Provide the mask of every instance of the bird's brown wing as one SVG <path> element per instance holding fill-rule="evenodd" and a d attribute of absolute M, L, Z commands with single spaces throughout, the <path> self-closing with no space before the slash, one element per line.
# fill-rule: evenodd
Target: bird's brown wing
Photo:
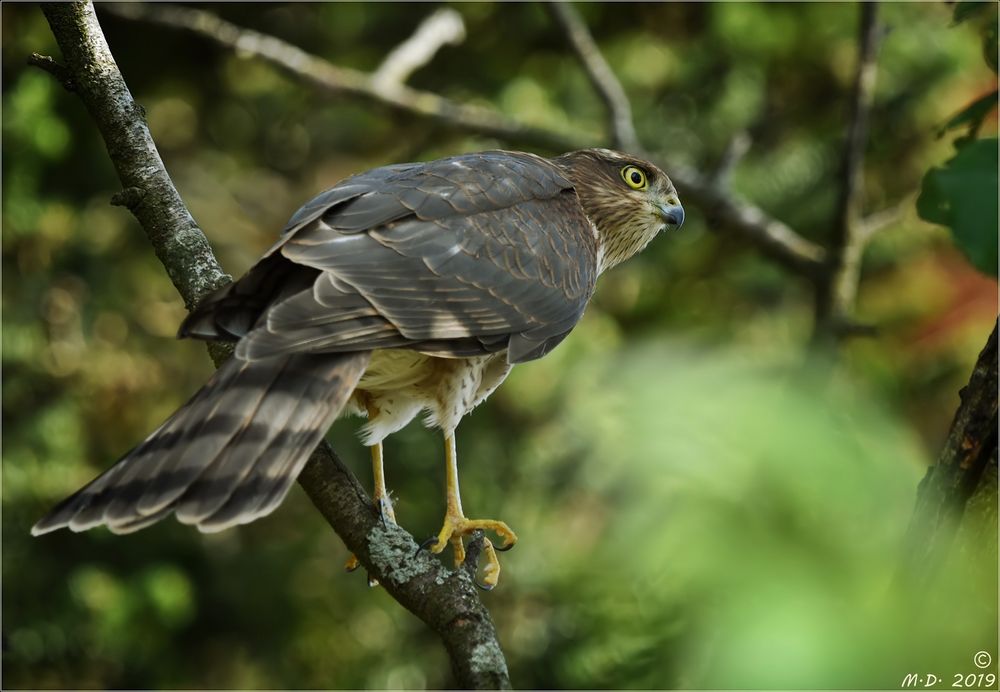
<path fill-rule="evenodd" d="M 406 347 L 443 355 L 471 355 L 507 349 L 511 363 L 539 357 L 560 341 L 579 319 L 596 282 L 596 238 L 572 187 L 554 164 L 533 155 L 510 152 L 488 152 L 417 164 L 390 166 L 350 178 L 307 203 L 293 216 L 280 242 L 249 274 L 192 315 L 181 334 L 215 338 L 229 334 L 238 339 L 237 357 L 254 360 L 291 352 L 339 352 L 378 348 Z"/>
<path fill-rule="evenodd" d="M 79 530 L 106 523 L 115 532 L 135 531 L 175 511 L 179 519 L 209 532 L 252 520 L 273 510 L 285 495 L 310 452 L 345 403 L 368 362 L 370 348 L 403 347 L 459 357 L 507 349 L 511 363 L 539 357 L 564 337 L 581 316 L 596 279 L 596 241 L 570 184 L 551 163 L 528 154 L 496 152 L 379 169 L 349 179 L 305 204 L 293 217 L 278 244 L 240 280 L 211 296 L 182 324 L 181 335 L 238 341 L 235 355 L 184 407 L 109 470 L 52 510 L 32 529 L 37 535 L 63 527 Z"/>

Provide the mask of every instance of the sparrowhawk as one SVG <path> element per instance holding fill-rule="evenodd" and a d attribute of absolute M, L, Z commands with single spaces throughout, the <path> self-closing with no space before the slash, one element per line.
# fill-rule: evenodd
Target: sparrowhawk
<path fill-rule="evenodd" d="M 235 342 L 235 353 L 185 405 L 116 464 L 53 509 L 31 530 L 36 536 L 65 526 L 77 532 L 104 524 L 114 533 L 134 532 L 171 514 L 203 531 L 216 531 L 263 516 L 276 509 L 329 425 L 345 411 L 368 417 L 361 436 L 372 451 L 376 503 L 392 518 L 382 470 L 382 440 L 425 410 L 427 425 L 441 429 L 445 438 L 447 509 L 443 527 L 429 548 L 439 553 L 451 542 L 457 563 L 464 559 L 463 537 L 478 528 L 495 532 L 509 548 L 517 538 L 504 522 L 466 519 L 460 503 L 454 434 L 460 420 L 501 384 L 513 365 L 541 357 L 562 341 L 582 317 L 600 274 L 642 250 L 661 229 L 680 227 L 685 216 L 670 178 L 647 161 L 605 149 L 587 149 L 550 159 L 514 151 L 489 151 L 426 162 L 390 165 L 352 176 L 310 200 L 292 216 L 278 240 L 242 278 L 208 296 L 181 324 L 180 337 Z M 492 544 L 486 543 L 485 584 L 495 585 L 499 567 Z"/>

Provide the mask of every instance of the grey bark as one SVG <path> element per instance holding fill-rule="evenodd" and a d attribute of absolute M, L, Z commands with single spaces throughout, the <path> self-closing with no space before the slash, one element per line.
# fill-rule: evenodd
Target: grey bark
<path fill-rule="evenodd" d="M 996 569 L 997 562 L 998 366 L 998 334 L 996 325 L 973 369 L 969 382 L 960 392 L 961 403 L 956 413 L 944 446 L 935 464 L 930 467 L 920 485 L 914 515 L 908 531 L 900 580 L 924 588 L 929 586 L 959 548 L 979 553 L 970 557 Z"/>

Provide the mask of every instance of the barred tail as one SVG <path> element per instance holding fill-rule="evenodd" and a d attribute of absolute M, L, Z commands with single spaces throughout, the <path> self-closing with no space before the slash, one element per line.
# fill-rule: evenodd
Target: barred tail
<path fill-rule="evenodd" d="M 104 524 L 114 533 L 128 533 L 147 526 L 174 512 L 181 522 L 194 525 L 208 533 L 251 521 L 272 512 L 283 499 L 311 453 L 350 397 L 370 358 L 370 352 L 338 354 L 296 354 L 249 361 L 233 358 L 226 362 L 190 400 L 150 436 L 107 471 L 55 507 L 31 529 L 34 536 L 65 527 L 77 532 Z"/>

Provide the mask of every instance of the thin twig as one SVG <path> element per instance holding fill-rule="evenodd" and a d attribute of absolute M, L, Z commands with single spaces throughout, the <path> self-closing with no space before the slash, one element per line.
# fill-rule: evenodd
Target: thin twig
<path fill-rule="evenodd" d="M 717 170 L 708 177 L 691 169 L 672 164 L 661 157 L 643 150 L 636 134 L 629 101 L 623 87 L 609 66 L 583 20 L 571 4 L 555 0 L 545 3 L 551 15 L 566 35 L 574 52 L 608 109 L 613 139 L 621 149 L 661 164 L 681 191 L 683 198 L 701 208 L 713 225 L 718 224 L 742 236 L 766 255 L 786 267 L 818 281 L 823 279 L 825 252 L 821 247 L 806 240 L 785 224 L 769 217 L 760 209 L 739 201 L 731 193 L 726 182 L 731 169 L 746 152 L 750 143 L 748 134 L 734 136 Z"/>
<path fill-rule="evenodd" d="M 860 6 L 860 16 L 858 42 L 858 64 L 851 98 L 849 120 L 843 153 L 840 193 L 834 221 L 832 244 L 828 257 L 829 269 L 827 279 L 818 286 L 814 342 L 835 343 L 837 324 L 849 320 L 853 311 L 858 289 L 862 257 L 867 237 L 863 232 L 861 217 L 864 154 L 868 139 L 868 124 L 874 99 L 878 47 L 880 42 L 880 29 L 877 19 L 878 6 L 876 2 L 862 2 Z"/>
<path fill-rule="evenodd" d="M 126 19 L 142 21 L 189 31 L 246 55 L 252 55 L 283 68 L 291 74 L 328 93 L 351 96 L 436 121 L 460 131 L 472 132 L 515 144 L 536 147 L 546 151 L 561 152 L 593 146 L 595 142 L 589 138 L 521 124 L 493 110 L 463 104 L 429 92 L 402 87 L 387 92 L 374 89 L 367 74 L 328 63 L 278 39 L 236 26 L 202 10 L 164 5 L 133 3 L 102 4 L 100 9 Z M 825 251 L 761 209 L 715 187 L 707 177 L 693 170 L 675 165 L 655 154 L 651 159 L 669 172 L 684 201 L 702 209 L 713 220 L 713 227 L 733 233 L 756 247 L 787 269 L 812 278 L 825 272 Z"/>
<path fill-rule="evenodd" d="M 44 55 L 37 53 L 32 53 L 27 60 L 27 64 L 37 67 L 47 72 L 51 75 L 68 91 L 73 91 L 74 86 L 65 67 L 56 61 L 50 56 Z"/>
<path fill-rule="evenodd" d="M 150 133 L 118 69 L 90 3 L 46 3 L 42 8 L 63 54 L 66 69 L 80 97 L 97 124 L 126 193 L 120 196 L 120 202 L 132 210 L 182 297 L 191 308 L 211 289 L 228 281 L 205 237 L 190 215 L 163 166 Z M 312 455 L 298 481 L 335 531 L 391 596 L 433 628 L 442 639 L 449 654 L 458 685 L 471 688 L 509 688 L 509 676 L 493 623 L 466 569 L 450 570 L 425 553 L 416 554 L 417 544 L 408 533 L 396 525 L 383 523 L 359 482 L 324 441 Z M 212 356 L 218 364 L 225 357 L 216 351 Z"/>
<path fill-rule="evenodd" d="M 606 105 L 608 112 L 610 129 L 614 146 L 623 151 L 638 152 L 641 147 L 634 125 L 630 102 L 622 85 L 608 64 L 580 15 L 571 4 L 557 0 L 545 3 L 549 13 L 562 30 L 595 89 Z"/>
<path fill-rule="evenodd" d="M 690 203 L 704 211 L 710 229 L 725 229 L 755 246 L 760 252 L 785 268 L 815 281 L 822 280 L 826 265 L 824 248 L 804 238 L 786 224 L 768 215 L 758 207 L 743 203 L 725 189 L 716 185 L 694 169 L 664 161 L 662 157 L 650 156 L 652 160 L 671 172 L 670 176 L 680 191 L 685 204 Z"/>
<path fill-rule="evenodd" d="M 413 73 L 430 62 L 443 45 L 457 45 L 465 39 L 465 28 L 461 15 L 452 8 L 443 8 L 436 11 L 426 18 L 409 38 L 387 54 L 384 60 L 371 76 L 371 83 L 380 90 L 389 89 L 404 84 Z"/>
<path fill-rule="evenodd" d="M 860 220 L 858 234 L 861 242 L 865 245 L 871 241 L 872 237 L 884 229 L 900 221 L 908 211 L 912 209 L 914 205 L 913 196 L 909 196 L 889 207 L 872 213 Z"/>
<path fill-rule="evenodd" d="M 711 183 L 720 189 L 727 189 L 731 183 L 731 179 L 734 169 L 748 152 L 752 142 L 751 136 L 745 131 L 739 131 L 730 137 L 711 175 Z"/>
<path fill-rule="evenodd" d="M 237 26 L 203 10 L 178 6 L 138 3 L 108 3 L 100 5 L 100 10 L 127 19 L 144 21 L 192 32 L 234 50 L 238 55 L 255 56 L 279 67 L 296 77 L 329 94 L 354 97 L 405 112 L 414 113 L 458 130 L 472 132 L 508 141 L 514 141 L 552 151 L 564 151 L 586 145 L 570 135 L 518 123 L 488 108 L 460 103 L 430 92 L 413 89 L 404 85 L 381 88 L 373 82 L 369 74 L 349 68 L 338 66 L 274 37 Z"/>

